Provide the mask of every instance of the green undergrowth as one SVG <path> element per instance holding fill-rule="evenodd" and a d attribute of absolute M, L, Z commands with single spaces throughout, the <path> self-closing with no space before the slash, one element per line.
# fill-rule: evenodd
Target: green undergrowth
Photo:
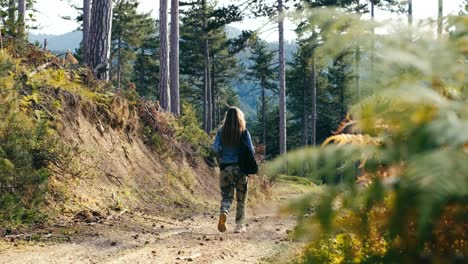
<path fill-rule="evenodd" d="M 298 185 L 311 186 L 315 184 L 310 180 L 310 179 L 298 176 L 294 176 L 281 174 L 279 174 L 274 177 L 274 181 L 280 182 L 293 183 L 300 184 Z"/>
<path fill-rule="evenodd" d="M 211 146 L 211 140 L 209 136 L 202 130 L 197 118 L 195 110 L 188 104 L 182 104 L 182 117 L 175 119 L 172 125 L 175 131 L 175 135 L 177 140 L 185 143 L 192 146 L 193 150 L 204 157 L 207 157 L 211 155 L 210 144 Z"/>
<path fill-rule="evenodd" d="M 46 189 L 46 181 L 53 174 L 48 166 L 50 162 L 55 162 L 59 154 L 58 138 L 55 131 L 51 128 L 51 124 L 44 110 L 38 109 L 25 108 L 24 105 L 31 105 L 30 99 L 20 95 L 18 89 L 22 86 L 17 74 L 20 70 L 18 61 L 0 50 L 0 116 L 2 116 L 0 124 L 0 223 L 6 223 L 13 226 L 25 223 L 28 224 L 43 220 L 45 216 L 37 209 L 43 200 Z"/>
<path fill-rule="evenodd" d="M 183 104 L 182 109 L 182 114 L 178 117 L 174 117 L 172 114 L 155 110 L 154 103 L 144 102 L 140 109 L 140 115 L 143 126 L 142 133 L 144 141 L 149 145 L 157 152 L 161 154 L 163 158 L 172 157 L 176 157 L 181 151 L 190 152 L 192 157 L 197 156 L 208 158 L 212 156 L 210 145 L 211 145 L 211 138 L 201 128 L 194 109 L 189 104 Z M 177 147 L 174 145 L 168 145 L 167 140 L 174 140 L 181 144 Z"/>

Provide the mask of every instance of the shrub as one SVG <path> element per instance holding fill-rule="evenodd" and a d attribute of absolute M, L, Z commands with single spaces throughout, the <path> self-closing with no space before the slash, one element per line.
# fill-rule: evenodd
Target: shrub
<path fill-rule="evenodd" d="M 210 138 L 200 127 L 200 125 L 197 119 L 196 113 L 192 106 L 188 104 L 183 104 L 182 109 L 182 115 L 178 118 L 174 120 L 173 125 L 175 131 L 175 135 L 178 140 L 183 143 L 190 145 L 196 152 L 205 157 L 209 156 L 211 152 L 210 148 L 211 142 Z"/>
<path fill-rule="evenodd" d="M 38 206 L 41 202 L 46 189 L 46 182 L 51 173 L 48 168 L 48 163 L 54 155 L 54 144 L 55 140 L 53 131 L 49 129 L 47 120 L 39 120 L 35 121 L 25 113 L 19 109 L 18 102 L 7 96 L 7 100 L 0 98 L 0 114 L 3 118 L 0 122 L 0 209 L 0 221 L 4 221 L 9 222 L 14 225 L 34 221 L 40 220 L 40 215 L 38 210 Z"/>
<path fill-rule="evenodd" d="M 39 209 L 46 191 L 47 180 L 52 174 L 49 168 L 50 163 L 59 163 L 61 150 L 66 149 L 62 146 L 58 147 L 58 138 L 49 120 L 51 118 L 47 110 L 36 107 L 40 100 L 39 96 L 35 93 L 25 96 L 19 94 L 22 89 L 22 80 L 20 74 L 19 64 L 4 52 L 0 50 L 0 117 L 0 174 L 0 222 L 10 225 L 28 224 L 43 220 L 44 216 Z"/>

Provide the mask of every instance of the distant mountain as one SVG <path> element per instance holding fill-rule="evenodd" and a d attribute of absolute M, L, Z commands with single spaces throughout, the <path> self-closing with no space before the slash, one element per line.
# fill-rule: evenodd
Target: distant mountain
<path fill-rule="evenodd" d="M 42 47 L 45 38 L 48 42 L 48 49 L 54 52 L 58 53 L 62 53 L 68 50 L 68 49 L 73 52 L 78 48 L 81 42 L 82 38 L 82 31 L 74 31 L 64 34 L 60 35 L 40 34 L 29 34 L 29 41 L 33 43 L 38 42 Z"/>
<path fill-rule="evenodd" d="M 228 38 L 235 38 L 239 36 L 242 32 L 240 29 L 230 26 L 226 26 L 225 30 Z"/>

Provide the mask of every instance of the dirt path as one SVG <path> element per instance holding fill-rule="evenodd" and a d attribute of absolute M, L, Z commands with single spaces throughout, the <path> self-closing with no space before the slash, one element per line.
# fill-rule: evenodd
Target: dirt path
<path fill-rule="evenodd" d="M 129 212 L 100 223 L 78 223 L 71 227 L 57 227 L 52 230 L 44 230 L 40 236 L 48 238 L 46 242 L 31 242 L 21 241 L 0 243 L 0 263 L 183 263 L 187 262 L 198 263 L 259 263 L 266 257 L 274 255 L 295 243 L 290 241 L 287 234 L 294 226 L 294 217 L 280 217 L 277 213 L 279 201 L 262 204 L 249 210 L 248 225 L 248 233 L 233 234 L 234 214 L 231 214 L 228 220 L 229 225 L 227 233 L 222 234 L 217 231 L 217 215 L 216 211 L 194 216 L 190 216 L 183 219 L 163 219 Z M 286 193 L 277 200 L 283 201 L 295 194 Z"/>

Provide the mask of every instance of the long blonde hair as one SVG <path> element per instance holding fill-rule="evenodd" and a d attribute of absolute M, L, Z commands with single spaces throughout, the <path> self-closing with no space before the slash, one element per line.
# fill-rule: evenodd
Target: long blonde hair
<path fill-rule="evenodd" d="M 242 134 L 246 129 L 246 124 L 244 114 L 239 108 L 235 107 L 230 107 L 227 111 L 224 118 L 222 128 L 222 144 L 229 146 L 237 146 L 240 142 Z"/>

